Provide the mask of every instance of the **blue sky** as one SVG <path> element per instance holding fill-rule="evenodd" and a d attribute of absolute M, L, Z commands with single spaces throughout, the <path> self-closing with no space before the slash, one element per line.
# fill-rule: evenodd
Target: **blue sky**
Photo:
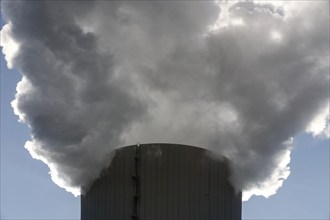
<path fill-rule="evenodd" d="M 17 71 L 7 69 L 3 56 L 1 56 L 1 219 L 80 219 L 80 197 L 76 197 L 55 185 L 50 178 L 49 171 L 46 165 L 39 161 L 32 159 L 28 152 L 24 147 L 25 141 L 29 139 L 29 131 L 26 125 L 17 122 L 17 116 L 14 115 L 10 105 L 15 93 L 16 84 L 21 77 Z M 303 134 L 296 137 L 290 165 L 291 169 L 291 174 L 277 194 L 267 199 L 263 197 L 253 197 L 248 201 L 243 203 L 243 219 L 329 219 L 329 139 L 312 138 L 310 135 Z"/>

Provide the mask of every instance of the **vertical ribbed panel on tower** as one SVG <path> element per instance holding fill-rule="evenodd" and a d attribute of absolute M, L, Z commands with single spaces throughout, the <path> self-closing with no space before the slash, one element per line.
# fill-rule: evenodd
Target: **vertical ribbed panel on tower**
<path fill-rule="evenodd" d="M 161 219 L 175 220 L 196 219 L 241 219 L 241 193 L 236 194 L 228 179 L 229 175 L 228 160 L 224 159 L 218 160 L 214 158 L 210 158 L 207 150 L 201 148 L 184 145 L 170 144 L 143 144 L 139 146 L 130 146 L 118 149 L 110 167 L 103 174 L 100 178 L 95 181 L 91 189 L 86 195 L 81 197 L 81 220 L 94 219 L 146 219 L 154 220 Z"/>

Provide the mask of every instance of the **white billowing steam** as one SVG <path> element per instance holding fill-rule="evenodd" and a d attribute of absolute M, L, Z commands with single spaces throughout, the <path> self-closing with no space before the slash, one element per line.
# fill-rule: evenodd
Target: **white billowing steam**
<path fill-rule="evenodd" d="M 17 93 L 12 105 L 19 118 L 31 128 L 31 140 L 24 145 L 34 158 L 41 160 L 49 166 L 52 178 L 55 183 L 76 195 L 80 194 L 110 161 L 113 149 L 119 146 L 149 142 L 172 142 L 201 146 L 226 156 L 233 161 L 231 179 L 237 189 L 243 189 L 245 201 L 252 195 L 262 195 L 267 197 L 275 193 L 290 173 L 289 164 L 293 138 L 296 134 L 303 132 L 329 137 L 329 1 L 305 2 L 264 2 L 158 1 L 113 1 L 60 1 L 4 1 L 2 5 L 2 13 L 7 23 L 1 30 L 1 44 L 9 67 L 17 68 L 23 76 L 17 87 Z"/>

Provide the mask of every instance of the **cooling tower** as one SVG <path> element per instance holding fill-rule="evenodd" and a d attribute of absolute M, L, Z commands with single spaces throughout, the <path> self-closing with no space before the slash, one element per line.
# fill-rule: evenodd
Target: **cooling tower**
<path fill-rule="evenodd" d="M 215 219 L 241 219 L 241 193 L 236 194 L 228 179 L 229 175 L 228 160 L 224 159 L 220 160 L 212 158 L 205 149 L 185 145 L 169 144 L 143 144 L 117 149 L 110 167 L 95 181 L 87 194 L 81 197 L 81 220 L 100 219 L 127 220 L 132 219 L 151 220 L 166 219 L 170 220 Z"/>

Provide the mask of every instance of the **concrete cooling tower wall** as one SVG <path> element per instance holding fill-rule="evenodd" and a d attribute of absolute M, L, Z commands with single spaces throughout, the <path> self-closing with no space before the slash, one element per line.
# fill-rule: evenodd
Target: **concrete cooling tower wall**
<path fill-rule="evenodd" d="M 189 219 L 241 219 L 241 193 L 235 193 L 234 189 L 228 180 L 229 176 L 228 159 L 219 160 L 208 156 L 207 150 L 201 148 L 183 145 L 171 144 L 143 144 L 132 146 L 124 147 L 117 150 L 110 167 L 95 181 L 87 194 L 81 197 L 81 219 L 108 219 L 125 220 L 134 219 L 149 220 L 166 219 L 170 220 Z"/>

